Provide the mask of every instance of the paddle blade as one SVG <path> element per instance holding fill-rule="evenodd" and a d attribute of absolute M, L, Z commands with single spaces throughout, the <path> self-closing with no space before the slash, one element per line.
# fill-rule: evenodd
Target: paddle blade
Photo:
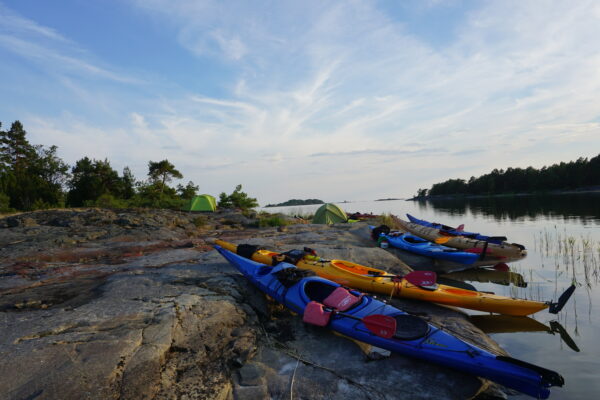
<path fill-rule="evenodd" d="M 440 237 L 435 239 L 435 243 L 438 244 L 444 244 L 450 240 L 452 238 L 447 236 L 446 236 L 444 237 Z"/>
<path fill-rule="evenodd" d="M 557 321 L 551 321 L 549 322 L 552 332 L 557 332 L 560 336 L 563 341 L 573 350 L 577 352 L 580 352 L 580 350 L 574 341 L 568 333 L 561 324 Z"/>
<path fill-rule="evenodd" d="M 414 271 L 407 274 L 402 278 L 406 279 L 410 283 L 416 286 L 422 287 L 425 286 L 432 286 L 436 284 L 437 278 L 437 274 L 432 271 Z"/>
<path fill-rule="evenodd" d="M 393 337 L 396 331 L 396 321 L 393 317 L 379 314 L 373 314 L 375 315 L 370 315 L 363 318 L 362 321 L 367 328 L 373 333 L 378 336 L 385 338 L 389 338 Z"/>
<path fill-rule="evenodd" d="M 570 298 L 575 290 L 576 286 L 572 285 L 561 295 L 556 303 L 551 303 L 549 308 L 549 312 L 553 314 L 556 314 L 561 311 L 564 306 Z"/>
<path fill-rule="evenodd" d="M 510 267 L 505 263 L 497 263 L 497 264 L 493 266 L 493 269 L 497 271 L 507 272 L 510 271 Z"/>

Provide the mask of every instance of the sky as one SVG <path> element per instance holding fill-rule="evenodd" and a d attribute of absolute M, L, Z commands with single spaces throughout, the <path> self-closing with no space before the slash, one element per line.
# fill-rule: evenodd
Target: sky
<path fill-rule="evenodd" d="M 0 121 L 5 129 L 15 120 L 22 121 L 31 144 L 58 145 L 58 156 L 71 165 L 82 158 L 107 159 L 118 172 L 128 165 L 139 180 L 147 178 L 148 162 L 168 159 L 185 177 L 179 183 L 195 182 L 202 194 L 231 193 L 238 183 L 262 205 L 297 198 L 316 198 L 332 202 L 413 196 L 417 190 L 448 179 L 478 176 L 496 168 L 542 166 L 600 154 L 600 1 L 566 1 L 350 0 L 345 1 L 123 0 L 0 0 Z"/>

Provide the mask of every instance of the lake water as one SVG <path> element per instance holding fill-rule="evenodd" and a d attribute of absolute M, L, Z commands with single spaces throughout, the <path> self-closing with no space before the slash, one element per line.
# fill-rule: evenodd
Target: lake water
<path fill-rule="evenodd" d="M 497 281 L 498 272 L 478 274 L 477 278 L 459 273 L 448 276 L 464 279 L 481 291 L 492 291 L 498 294 L 545 301 L 554 300 L 574 281 L 578 289 L 563 310 L 557 316 L 543 311 L 532 316 L 532 320 L 509 320 L 476 312 L 468 312 L 476 316 L 472 320 L 514 357 L 557 371 L 565 378 L 565 387 L 552 389 L 551 399 L 583 399 L 594 398 L 600 394 L 600 319 L 600 194 L 595 194 L 532 196 L 426 202 L 403 201 L 369 201 L 336 203 L 347 212 L 390 213 L 406 219 L 405 214 L 409 213 L 419 218 L 452 226 L 464 224 L 467 231 L 508 237 L 508 241 L 524 244 L 529 255 L 521 261 L 510 264 L 511 276 L 521 275 L 526 284 L 500 284 L 480 281 L 490 277 Z M 270 212 L 306 215 L 314 213 L 319 205 L 266 208 Z M 530 398 L 518 394 L 511 399 Z"/>

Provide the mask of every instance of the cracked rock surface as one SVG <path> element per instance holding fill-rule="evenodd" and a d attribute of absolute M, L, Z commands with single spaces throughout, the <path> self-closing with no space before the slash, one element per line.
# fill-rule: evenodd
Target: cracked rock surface
<path fill-rule="evenodd" d="M 250 219 L 236 213 L 204 215 L 201 223 L 194 219 L 200 215 L 161 210 L 120 211 L 85 209 L 27 213 L 0 219 L 0 399 L 237 399 L 424 399 L 503 398 L 503 390 L 475 377 L 421 361 L 395 355 L 372 361 L 356 343 L 322 328 L 304 325 L 299 317 L 271 301 L 251 285 L 208 244 L 214 236 L 237 243 L 254 243 L 279 251 L 310 246 L 324 257 L 346 259 L 396 272 L 407 271 L 408 267 L 388 252 L 373 246 L 364 236 L 365 224 L 327 226 L 298 224 L 282 228 L 255 229 Z M 393 300 L 393 305 L 426 315 L 428 319 L 494 352 L 502 352 L 494 342 L 469 323 L 462 313 L 443 307 L 406 300 Z"/>

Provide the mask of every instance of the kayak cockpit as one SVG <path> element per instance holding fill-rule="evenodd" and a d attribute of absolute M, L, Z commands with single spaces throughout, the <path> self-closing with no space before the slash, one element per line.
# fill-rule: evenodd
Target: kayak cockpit
<path fill-rule="evenodd" d="M 310 278 L 304 280 L 300 291 L 304 301 L 308 303 L 312 301 L 320 303 L 327 307 L 341 311 L 346 311 L 359 305 L 366 300 L 362 293 L 342 286 L 331 281 L 319 278 Z"/>
<path fill-rule="evenodd" d="M 381 280 L 382 278 L 377 275 L 385 275 L 387 272 L 373 268 L 369 268 L 361 265 L 340 260 L 331 260 L 330 262 L 332 266 L 347 273 L 362 277 L 368 278 L 376 280 Z"/>
<path fill-rule="evenodd" d="M 432 243 L 427 240 L 421 238 L 416 236 L 410 235 L 404 235 L 403 234 L 402 239 L 403 240 L 407 243 L 418 245 L 426 244 L 427 245 L 432 245 Z"/>

